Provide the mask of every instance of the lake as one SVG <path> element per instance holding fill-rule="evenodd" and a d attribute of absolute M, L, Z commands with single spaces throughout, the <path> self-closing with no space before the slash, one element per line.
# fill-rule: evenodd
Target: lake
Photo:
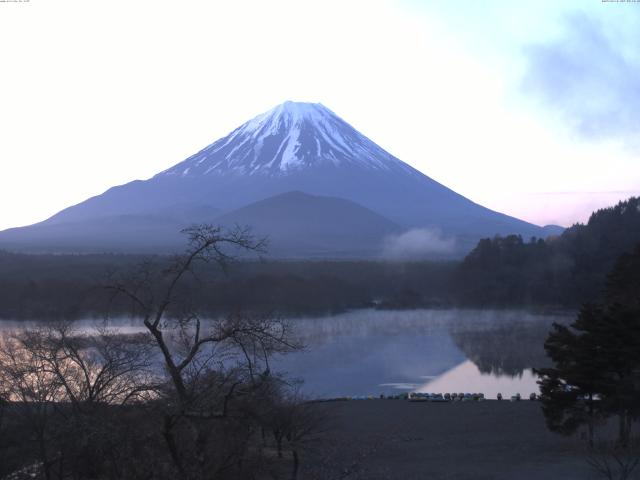
<path fill-rule="evenodd" d="M 537 315 L 520 311 L 432 310 L 386 311 L 385 310 L 358 310 L 331 316 L 291 319 L 294 330 L 305 347 L 303 351 L 277 357 L 272 360 L 272 369 L 302 380 L 302 392 L 313 398 L 391 394 L 411 391 L 441 393 L 449 392 L 484 393 L 487 398 L 495 398 L 499 391 L 506 398 L 519 392 L 524 398 L 539 390 L 531 368 L 550 365 L 542 345 L 553 322 L 566 323 L 573 318 L 568 315 Z M 140 324 L 135 320 L 119 320 L 114 325 L 124 332 L 140 331 Z M 0 321 L 0 330 L 34 325 L 38 322 L 19 323 Z M 92 322 L 79 322 L 81 326 L 89 326 Z"/>
<path fill-rule="evenodd" d="M 498 392 L 507 397 L 519 393 L 526 397 L 533 392 L 538 392 L 537 379 L 530 368 L 550 365 L 542 345 L 553 322 L 567 323 L 573 317 L 566 315 L 536 315 L 519 311 L 429 310 L 395 311 L 359 310 L 339 315 L 295 320 L 294 324 L 300 339 L 306 346 L 305 351 L 278 358 L 275 363 L 276 368 L 305 381 L 302 390 L 310 396 L 320 398 L 347 396 L 390 394 L 411 391 L 440 393 L 451 392 L 483 392 L 487 398 L 495 398 Z"/>

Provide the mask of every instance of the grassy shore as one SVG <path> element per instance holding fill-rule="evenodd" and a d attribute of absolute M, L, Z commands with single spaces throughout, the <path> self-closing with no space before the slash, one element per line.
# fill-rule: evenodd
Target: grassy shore
<path fill-rule="evenodd" d="M 467 479 L 482 480 L 497 479 L 540 480 L 563 479 L 567 480 L 596 478 L 586 464 L 585 445 L 577 439 L 563 437 L 547 431 L 539 403 L 527 401 L 515 402 L 501 401 L 434 403 L 415 403 L 399 400 L 368 400 L 323 403 L 317 405 L 329 418 L 323 440 L 325 445 L 323 458 L 308 459 L 304 478 L 385 479 Z"/>

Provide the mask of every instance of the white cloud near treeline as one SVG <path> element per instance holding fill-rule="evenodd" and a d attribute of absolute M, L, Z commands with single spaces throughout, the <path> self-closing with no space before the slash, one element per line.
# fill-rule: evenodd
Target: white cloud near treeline
<path fill-rule="evenodd" d="M 455 239 L 453 238 L 444 236 L 438 229 L 426 228 L 410 229 L 402 234 L 388 236 L 385 240 L 383 252 L 383 257 L 392 260 L 408 260 L 425 259 L 430 257 L 448 254 L 453 252 L 455 248 Z"/>

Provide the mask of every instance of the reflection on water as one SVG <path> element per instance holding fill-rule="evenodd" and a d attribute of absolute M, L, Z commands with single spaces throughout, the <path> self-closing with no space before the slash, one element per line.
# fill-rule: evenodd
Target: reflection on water
<path fill-rule="evenodd" d="M 428 392 L 481 392 L 493 399 L 499 391 L 506 397 L 517 393 L 526 395 L 537 390 L 536 379 L 530 369 L 548 364 L 543 345 L 551 323 L 571 320 L 568 316 L 545 316 L 513 311 L 488 312 L 484 311 L 455 310 L 378 311 L 363 310 L 329 317 L 295 320 L 296 330 L 307 347 L 305 351 L 277 359 L 276 367 L 306 381 L 303 388 L 309 395 L 316 397 L 331 397 L 347 395 L 372 395 L 396 393 L 409 390 Z"/>
<path fill-rule="evenodd" d="M 119 318 L 106 321 L 100 319 L 82 320 L 72 321 L 75 332 L 95 333 L 95 327 L 107 326 L 116 329 L 123 334 L 131 334 L 147 332 L 140 319 L 128 318 Z M 35 321 L 31 320 L 24 321 L 4 320 L 0 320 L 0 333 L 8 331 L 12 331 L 29 328 L 35 328 L 48 322 Z"/>
<path fill-rule="evenodd" d="M 487 398 L 494 398 L 499 391 L 506 397 L 520 392 L 524 397 L 537 390 L 536 379 L 530 368 L 548 365 L 543 346 L 548 331 L 553 322 L 567 323 L 572 317 L 563 315 L 545 316 L 515 311 L 430 310 L 396 311 L 361 310 L 333 316 L 292 320 L 296 333 L 306 346 L 304 351 L 275 358 L 271 368 L 304 380 L 303 391 L 310 396 L 323 398 L 343 396 L 389 394 L 412 390 L 424 392 L 483 392 Z M 142 330 L 139 321 L 126 319 L 111 323 L 126 334 Z M 26 323 L 0 322 L 0 330 L 23 327 Z M 94 321 L 76 323 L 76 328 L 91 327 Z"/>
<path fill-rule="evenodd" d="M 505 324 L 501 322 L 497 323 L 489 330 L 476 330 L 469 328 L 459 331 L 452 331 L 451 334 L 457 347 L 476 365 L 481 373 L 499 376 L 521 376 L 525 370 L 533 366 L 540 367 L 550 366 L 549 361 L 544 349 L 544 343 L 548 334 L 550 323 L 545 316 L 535 321 L 516 321 Z"/>
<path fill-rule="evenodd" d="M 530 369 L 523 370 L 521 374 L 514 376 L 482 373 L 480 369 L 471 360 L 466 360 L 435 379 L 417 387 L 415 391 L 424 392 L 449 392 L 466 393 L 483 392 L 486 398 L 495 398 L 499 392 L 506 398 L 519 392 L 524 397 L 528 398 L 529 394 L 538 391 L 537 378 Z"/>

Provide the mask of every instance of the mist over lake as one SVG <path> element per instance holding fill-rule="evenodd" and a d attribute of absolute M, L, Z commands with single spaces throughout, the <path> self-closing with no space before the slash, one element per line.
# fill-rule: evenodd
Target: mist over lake
<path fill-rule="evenodd" d="M 330 398 L 344 396 L 390 395 L 413 391 L 424 392 L 480 392 L 493 399 L 499 391 L 505 397 L 519 393 L 524 396 L 539 390 L 531 368 L 547 366 L 548 360 L 542 346 L 553 322 L 566 323 L 572 318 L 569 314 L 542 315 L 519 310 L 467 310 L 463 309 L 387 310 L 362 309 L 336 315 L 289 319 L 295 337 L 304 347 L 302 351 L 274 357 L 270 365 L 273 370 L 301 381 L 301 391 L 310 398 Z M 140 319 L 120 319 L 109 320 L 108 325 L 124 333 L 135 333 L 145 331 Z M 39 322 L 20 322 L 2 321 L 0 331 L 38 326 Z M 96 320 L 80 320 L 75 323 L 77 329 L 84 330 L 103 323 Z"/>

